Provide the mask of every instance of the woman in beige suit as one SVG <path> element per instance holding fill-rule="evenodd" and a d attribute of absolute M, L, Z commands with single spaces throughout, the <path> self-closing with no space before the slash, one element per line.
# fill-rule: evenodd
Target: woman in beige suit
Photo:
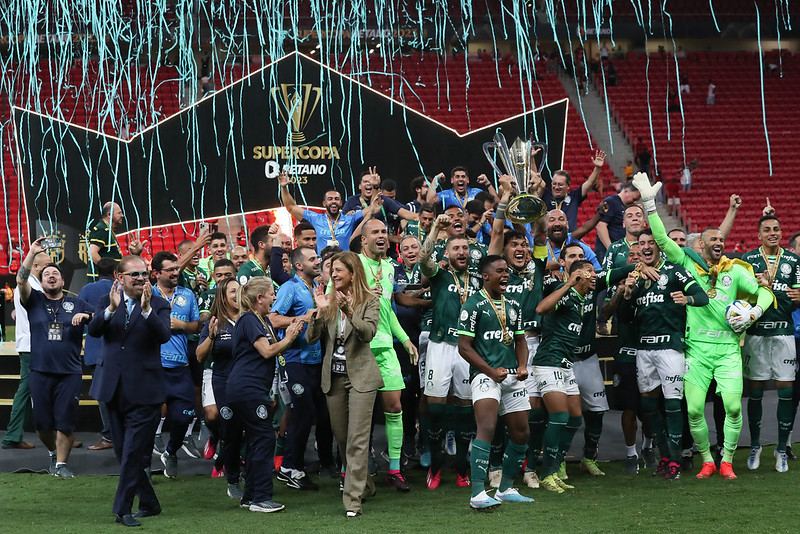
<path fill-rule="evenodd" d="M 368 457 L 371 420 L 377 390 L 384 385 L 379 368 L 369 344 L 376 332 L 379 319 L 379 301 L 367 286 L 365 273 L 359 257 L 351 252 L 342 252 L 333 257 L 331 276 L 333 286 L 326 294 L 320 285 L 315 292 L 316 307 L 306 333 L 307 342 L 312 344 L 324 336 L 326 349 L 322 365 L 322 390 L 327 396 L 332 429 L 345 465 L 343 500 L 347 518 L 361 515 L 361 499 L 371 496 L 375 490 L 368 473 Z"/>

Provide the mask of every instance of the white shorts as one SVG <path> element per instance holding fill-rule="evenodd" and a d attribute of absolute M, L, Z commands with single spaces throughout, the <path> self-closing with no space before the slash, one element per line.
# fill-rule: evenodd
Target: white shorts
<path fill-rule="evenodd" d="M 420 331 L 418 351 L 419 355 L 418 366 L 420 388 L 424 388 L 425 383 L 425 379 L 426 357 L 428 349 L 430 333 L 429 331 Z"/>
<path fill-rule="evenodd" d="M 638 350 L 636 358 L 638 388 L 640 393 L 648 393 L 661 386 L 665 399 L 682 399 L 684 390 L 685 359 L 684 354 L 672 349 L 664 349 L 662 350 Z"/>
<path fill-rule="evenodd" d="M 212 378 L 213 370 L 209 368 L 203 370 L 202 389 L 201 391 L 202 395 L 202 405 L 204 408 L 208 406 L 216 405 L 212 384 Z"/>
<path fill-rule="evenodd" d="M 549 393 L 558 392 L 571 396 L 581 395 L 574 375 L 573 369 L 567 369 L 559 367 L 549 366 L 533 366 L 533 372 L 539 392 L 543 396 Z"/>
<path fill-rule="evenodd" d="M 598 356 L 596 354 L 584 360 L 575 361 L 573 365 L 574 376 L 580 391 L 582 408 L 583 411 L 603 412 L 609 410 L 609 408 L 603 376 L 600 368 Z"/>
<path fill-rule="evenodd" d="M 676 196 L 675 196 L 668 198 L 668 205 L 680 205 L 681 203 L 680 198 Z"/>
<path fill-rule="evenodd" d="M 542 395 L 539 390 L 537 381 L 534 376 L 532 362 L 538 348 L 540 341 L 540 336 L 526 336 L 526 341 L 528 349 L 528 364 L 527 362 L 528 377 L 525 382 L 525 386 L 529 397 L 541 397 Z"/>
<path fill-rule="evenodd" d="M 517 380 L 516 375 L 508 375 L 503 382 L 498 383 L 483 373 L 479 373 L 471 382 L 471 389 L 473 405 L 480 400 L 488 399 L 492 399 L 498 402 L 498 415 L 502 416 L 509 413 L 527 411 L 530 409 L 530 404 L 526 390 L 524 381 Z"/>
<path fill-rule="evenodd" d="M 457 346 L 442 342 L 435 342 L 429 341 L 425 366 L 426 372 L 424 387 L 424 392 L 426 396 L 438 398 L 446 398 L 451 391 L 454 396 L 466 400 L 471 400 L 471 387 L 469 381 L 469 364 L 460 355 Z"/>
<path fill-rule="evenodd" d="M 793 336 L 753 336 L 747 335 L 742 352 L 743 356 L 743 376 L 747 379 L 757 381 L 764 381 L 772 379 L 787 382 L 794 381 L 796 372 L 797 358 L 795 344 Z"/>

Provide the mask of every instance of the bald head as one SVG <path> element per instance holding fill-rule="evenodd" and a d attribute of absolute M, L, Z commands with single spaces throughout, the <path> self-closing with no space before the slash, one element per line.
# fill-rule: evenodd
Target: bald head
<path fill-rule="evenodd" d="M 123 212 L 120 206 L 114 202 L 108 202 L 103 205 L 102 212 L 102 219 L 106 221 L 112 229 L 117 228 L 121 223 L 124 218 Z"/>

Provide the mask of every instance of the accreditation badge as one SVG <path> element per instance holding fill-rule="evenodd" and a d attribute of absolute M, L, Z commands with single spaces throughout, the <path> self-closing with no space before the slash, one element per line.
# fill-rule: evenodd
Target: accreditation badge
<path fill-rule="evenodd" d="M 63 340 L 63 324 L 55 322 L 50 322 L 48 328 L 48 341 L 57 341 L 59 342 Z"/>

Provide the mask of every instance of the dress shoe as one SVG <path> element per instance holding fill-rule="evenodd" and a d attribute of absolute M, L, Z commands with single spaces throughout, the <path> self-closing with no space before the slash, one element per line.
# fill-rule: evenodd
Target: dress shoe
<path fill-rule="evenodd" d="M 88 450 L 94 451 L 99 450 L 104 450 L 113 448 L 112 442 L 104 438 L 98 442 L 94 445 L 88 447 Z"/>
<path fill-rule="evenodd" d="M 138 509 L 131 515 L 135 518 L 141 518 L 154 516 L 159 515 L 162 511 L 161 507 L 153 509 Z"/>
<path fill-rule="evenodd" d="M 35 447 L 34 444 L 23 441 L 15 442 L 5 443 L 1 444 L 3 449 L 31 449 Z"/>
<path fill-rule="evenodd" d="M 117 515 L 116 519 L 116 523 L 118 523 L 128 527 L 138 527 L 142 524 L 134 518 L 132 514 L 126 514 L 124 515 Z"/>
<path fill-rule="evenodd" d="M 75 440 L 72 445 L 72 448 L 79 448 L 83 447 L 83 442 L 81 441 Z"/>

